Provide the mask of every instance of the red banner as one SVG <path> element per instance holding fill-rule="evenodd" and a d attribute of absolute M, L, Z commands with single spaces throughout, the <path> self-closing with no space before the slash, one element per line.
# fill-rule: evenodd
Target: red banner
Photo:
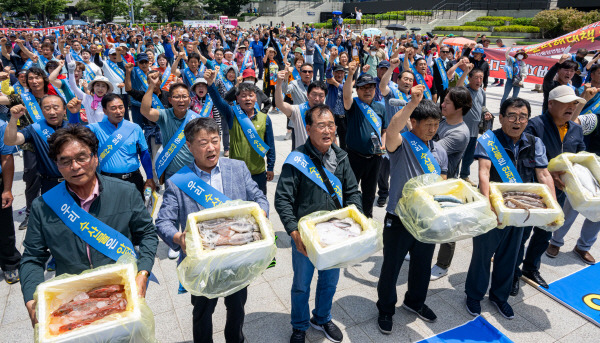
<path fill-rule="evenodd" d="M 528 58 L 524 61 L 527 66 L 527 76 L 524 81 L 528 83 L 541 84 L 543 83 L 543 79 L 547 72 L 558 60 L 548 57 L 544 57 L 528 54 Z M 504 70 L 504 67 L 506 63 L 505 56 L 505 49 L 484 49 L 486 55 L 485 59 L 488 63 L 490 67 L 490 71 L 489 76 L 495 78 L 506 79 L 506 74 Z"/>
<path fill-rule="evenodd" d="M 575 53 L 577 49 L 584 48 L 590 51 L 600 49 L 600 22 L 596 22 L 557 38 L 541 43 L 525 47 L 525 51 L 530 55 L 547 56 L 556 55 L 560 55 L 571 43 L 575 43 L 569 53 Z"/>
<path fill-rule="evenodd" d="M 44 34 L 49 34 L 53 33 L 58 30 L 65 30 L 65 26 L 58 26 L 56 27 L 34 28 L 0 28 L 0 31 L 6 34 L 9 32 L 31 32 L 33 33 L 40 32 Z"/>

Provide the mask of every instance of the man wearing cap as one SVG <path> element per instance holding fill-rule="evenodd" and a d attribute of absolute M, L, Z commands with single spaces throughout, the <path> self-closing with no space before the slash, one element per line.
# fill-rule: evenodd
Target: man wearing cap
<path fill-rule="evenodd" d="M 155 33 L 152 37 L 152 43 L 157 54 L 165 54 L 165 48 L 161 42 L 160 40 L 160 36 L 156 34 Z"/>
<path fill-rule="evenodd" d="M 328 85 L 326 103 L 330 108 L 334 116 L 336 127 L 336 131 L 339 142 L 338 146 L 344 150 L 346 150 L 346 137 L 347 125 L 346 116 L 343 99 L 343 88 L 346 70 L 343 66 L 338 64 L 327 69 L 326 76 Z"/>
<path fill-rule="evenodd" d="M 540 138 L 546 147 L 546 153 L 548 161 L 562 153 L 575 153 L 585 150 L 582 128 L 571 120 L 579 104 L 586 103 L 584 99 L 577 96 L 572 88 L 567 85 L 560 85 L 549 92 L 548 109 L 542 115 L 532 118 L 529 122 L 525 132 Z M 539 272 L 542 254 L 548 249 L 552 233 L 537 227 L 528 227 L 524 230 L 512 286 L 511 295 L 518 295 L 519 283 L 518 279 L 521 275 L 547 289 L 548 285 Z M 566 209 L 566 194 L 562 191 L 564 184 L 560 178 L 560 172 L 552 172 L 558 203 Z M 589 252 L 576 247 L 574 251 L 584 260 L 588 257 Z M 524 245 L 531 235 L 526 253 Z M 518 267 L 522 264 L 522 268 Z"/>
<path fill-rule="evenodd" d="M 129 81 L 134 89 L 141 91 L 146 91 L 148 82 L 147 79 L 147 75 L 150 70 L 150 65 L 147 53 L 141 53 L 137 55 L 137 66 L 133 66 L 133 63 L 121 64 L 117 65 L 125 72 L 125 79 L 129 78 L 131 80 L 125 80 L 126 85 Z M 141 113 L 140 109 L 141 105 L 138 101 L 131 99 L 131 105 L 132 121 L 142 127 L 148 124 L 147 123 Z"/>
<path fill-rule="evenodd" d="M 385 121 L 385 106 L 374 100 L 377 81 L 370 74 L 363 74 L 356 81 L 357 98 L 352 97 L 353 82 L 349 78 L 345 83 L 343 89 L 343 97 L 348 127 L 346 138 L 348 157 L 357 180 L 361 184 L 362 196 L 362 207 L 366 216 L 372 217 L 372 212 L 380 164 L 385 147 L 382 137 L 387 125 Z M 349 75 L 354 75 L 359 65 L 354 61 L 349 64 Z"/>
<path fill-rule="evenodd" d="M 484 50 L 481 44 L 478 44 L 472 52 L 472 57 L 469 57 L 469 62 L 473 64 L 475 69 L 479 69 L 483 71 L 483 82 L 482 86 L 484 91 L 487 89 L 489 73 L 489 64 L 484 60 L 485 54 Z"/>
<path fill-rule="evenodd" d="M 326 53 L 327 52 L 326 41 L 324 37 L 317 37 L 314 47 L 315 47 L 314 60 L 313 64 L 315 72 L 314 71 L 313 80 L 325 80 L 325 62 L 327 58 Z"/>
<path fill-rule="evenodd" d="M 298 147 L 305 143 L 308 136 L 306 129 L 305 117 L 308 110 L 316 105 L 325 103 L 327 94 L 327 87 L 325 83 L 321 81 L 314 81 L 310 83 L 307 89 L 307 101 L 304 103 L 291 105 L 288 103 L 284 102 L 283 87 L 283 82 L 289 78 L 289 71 L 288 69 L 278 72 L 275 93 L 276 106 L 289 118 L 295 130 L 295 146 Z"/>
<path fill-rule="evenodd" d="M 113 92 L 123 96 L 127 109 L 129 104 L 128 98 L 125 100 L 126 94 L 124 88 L 122 87 L 125 80 L 125 76 L 122 70 L 124 68 L 124 64 L 121 52 L 122 47 L 108 49 L 108 58 L 101 59 L 100 54 L 95 54 L 94 59 L 94 63 L 101 68 L 103 75 L 108 78 L 109 82 L 112 84 Z M 126 115 L 128 118 L 128 111 L 126 111 Z"/>
<path fill-rule="evenodd" d="M 557 63 L 550 68 L 544 77 L 542 87 L 544 96 L 542 110 L 545 113 L 548 109 L 549 92 L 560 85 L 567 85 L 571 86 L 573 79 L 578 67 L 577 63 L 571 59 L 570 54 L 563 54 Z"/>
<path fill-rule="evenodd" d="M 22 40 L 16 40 L 15 46 L 13 49 L 13 44 L 7 40 L 4 37 L 0 39 L 0 45 L 2 54 L 1 59 L 2 65 L 5 67 L 11 67 L 14 71 L 18 73 L 24 66 L 26 62 L 30 59 L 37 59 L 37 57 L 27 49 L 24 45 Z"/>

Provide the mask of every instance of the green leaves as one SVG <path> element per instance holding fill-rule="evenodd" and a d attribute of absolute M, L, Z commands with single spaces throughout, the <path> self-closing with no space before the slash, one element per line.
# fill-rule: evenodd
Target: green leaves
<path fill-rule="evenodd" d="M 234 17 L 238 15 L 241 9 L 241 7 L 250 3 L 250 0 L 204 0 L 204 3 L 207 7 L 207 11 L 210 13 L 221 13 L 230 17 Z"/>

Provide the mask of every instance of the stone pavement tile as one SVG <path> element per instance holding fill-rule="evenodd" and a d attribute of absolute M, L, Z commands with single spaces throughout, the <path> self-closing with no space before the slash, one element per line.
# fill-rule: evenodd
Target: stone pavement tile
<path fill-rule="evenodd" d="M 167 296 L 168 292 L 166 282 L 160 285 L 156 285 L 151 283 L 147 289 L 146 298 L 148 304 L 152 310 L 155 315 L 165 312 L 173 310 L 173 304 L 171 300 L 171 297 Z"/>
<path fill-rule="evenodd" d="M 358 325 L 347 328 L 341 329 L 343 336 L 343 342 L 358 342 L 362 343 L 373 342 L 377 342 L 372 340 L 367 335 Z M 307 333 L 307 339 L 312 343 L 331 343 L 326 337 L 323 332 L 315 330 L 311 328 Z M 314 335 L 311 334 L 314 333 Z"/>
<path fill-rule="evenodd" d="M 192 314 L 193 306 L 188 304 L 188 306 L 179 308 L 175 310 L 176 317 L 182 332 L 183 339 L 187 341 L 193 341 L 193 325 Z"/>
<path fill-rule="evenodd" d="M 4 280 L 3 273 L 0 273 L 0 297 L 8 296 L 12 287 L 20 289 L 20 284 L 16 284 L 10 285 Z"/>
<path fill-rule="evenodd" d="M 353 267 L 344 268 L 340 269 L 340 273 L 339 280 L 337 285 L 336 292 L 342 291 L 342 290 L 356 286 L 358 284 L 362 284 L 367 286 L 376 287 L 376 283 L 371 281 L 364 280 L 359 272 Z"/>
<path fill-rule="evenodd" d="M 4 343 L 15 343 L 32 342 L 34 339 L 34 332 L 30 322 L 29 318 L 26 320 L 18 321 L 8 325 L 2 325 L 0 328 L 0 340 Z"/>
<path fill-rule="evenodd" d="M 582 342 L 596 342 L 599 340 L 600 332 L 600 328 L 592 323 L 589 322 L 584 325 L 576 330 L 573 331 L 567 335 L 562 338 L 559 342 L 563 343 Z"/>
<path fill-rule="evenodd" d="M 340 305 L 355 323 L 361 323 L 374 318 L 379 314 L 376 306 L 377 292 L 375 287 L 373 287 L 362 285 L 357 285 L 357 286 L 338 292 L 334 296 L 334 303 Z"/>
<path fill-rule="evenodd" d="M 155 315 L 155 329 L 156 339 L 160 342 L 181 342 L 183 339 L 181 329 L 174 311 L 170 311 Z"/>
<path fill-rule="evenodd" d="M 546 343 L 555 341 L 552 337 L 536 326 L 522 317 L 519 313 L 515 313 L 514 319 L 510 320 L 506 319 L 497 313 L 493 315 L 487 313 L 482 314 L 486 320 L 509 338 L 515 342 L 524 343 L 542 342 Z"/>
<path fill-rule="evenodd" d="M 267 282 L 279 300 L 289 312 L 291 308 L 291 293 L 290 295 L 293 280 L 293 276 L 290 274 Z"/>
<path fill-rule="evenodd" d="M 358 326 L 373 342 L 382 343 L 388 343 L 415 342 L 423 339 L 429 336 L 419 327 L 417 322 L 421 320 L 412 316 L 408 316 L 406 311 L 397 310 L 395 315 L 393 317 L 394 324 L 392 333 L 388 335 L 382 334 L 379 330 L 377 322 L 377 317 L 373 317 L 372 319 L 359 324 Z"/>
<path fill-rule="evenodd" d="M 383 260 L 382 251 L 379 251 L 366 259 L 360 263 L 351 267 L 357 274 L 353 272 L 344 272 L 345 275 L 350 278 L 354 278 L 356 282 L 367 285 L 370 284 L 376 285 L 379 279 L 381 267 Z"/>
<path fill-rule="evenodd" d="M 348 314 L 338 304 L 334 303 L 332 307 L 331 313 L 333 322 L 342 330 L 346 329 L 345 328 L 354 326 L 356 324 Z M 323 332 L 310 327 L 307 331 L 306 338 L 311 342 L 319 339 L 324 336 Z M 311 319 L 312 317 L 312 310 L 311 312 Z"/>
<path fill-rule="evenodd" d="M 28 312 L 24 304 L 22 295 L 19 289 L 11 290 L 10 296 L 8 296 L 4 310 L 5 314 L 2 319 L 2 326 L 26 320 L 29 321 L 30 319 Z"/>
<path fill-rule="evenodd" d="M 528 321 L 534 324 L 540 331 L 544 331 L 555 339 L 559 339 L 589 322 L 574 312 L 548 296 L 540 292 L 538 295 L 531 297 L 516 305 L 513 310 Z"/>
<path fill-rule="evenodd" d="M 290 323 L 290 317 L 288 313 L 265 313 L 260 313 L 262 320 L 255 320 L 244 324 L 243 332 L 249 343 L 259 343 L 266 342 L 273 343 L 282 342 L 280 343 L 288 342 L 292 332 L 292 329 Z"/>
<path fill-rule="evenodd" d="M 436 294 L 436 295 L 452 306 L 457 312 L 470 316 L 466 309 L 466 295 L 464 291 L 464 283 L 456 288 L 450 288 Z M 480 302 L 481 306 L 483 315 L 489 314 L 493 314 L 497 313 L 497 309 L 489 300 L 487 296 Z M 431 304 L 427 306 L 431 306 Z"/>
<path fill-rule="evenodd" d="M 276 295 L 269 283 L 263 283 L 258 285 L 250 285 L 248 288 L 248 296 L 245 308 L 246 313 L 252 313 L 252 316 L 247 316 L 245 320 L 246 323 L 253 320 L 257 320 L 261 318 L 260 313 L 264 313 L 265 315 L 271 312 L 284 312 L 288 310 L 286 308 Z"/>
<path fill-rule="evenodd" d="M 417 318 L 416 324 L 421 328 L 421 331 L 426 333 L 430 336 L 436 335 L 438 333 L 443 332 L 463 324 L 471 320 L 474 318 L 465 311 L 458 311 L 447 302 L 444 301 L 438 294 L 427 297 L 426 303 L 434 312 L 438 318 L 436 322 L 432 323 L 427 322 Z M 402 309 L 400 311 L 404 310 L 405 313 L 409 313 L 406 310 Z M 413 313 L 412 315 L 416 317 Z"/>
<path fill-rule="evenodd" d="M 273 268 L 267 269 L 262 275 L 266 281 L 271 281 L 287 275 L 291 275 L 293 273 L 292 266 L 291 247 L 284 248 L 280 247 L 281 241 L 289 240 L 286 233 L 286 237 L 280 238 L 277 241 L 277 245 L 278 247 L 276 255 L 277 265 Z"/>
<path fill-rule="evenodd" d="M 5 315 L 5 310 L 8 298 L 8 296 L 1 296 L 0 299 L 0 321 L 2 320 L 4 313 Z M 12 314 L 8 314 L 6 315 L 10 315 Z"/>

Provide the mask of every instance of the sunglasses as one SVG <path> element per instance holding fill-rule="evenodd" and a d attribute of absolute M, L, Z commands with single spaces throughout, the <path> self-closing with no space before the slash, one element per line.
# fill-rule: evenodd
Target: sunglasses
<path fill-rule="evenodd" d="M 313 70 L 301 70 L 302 73 L 308 74 L 313 73 Z"/>

